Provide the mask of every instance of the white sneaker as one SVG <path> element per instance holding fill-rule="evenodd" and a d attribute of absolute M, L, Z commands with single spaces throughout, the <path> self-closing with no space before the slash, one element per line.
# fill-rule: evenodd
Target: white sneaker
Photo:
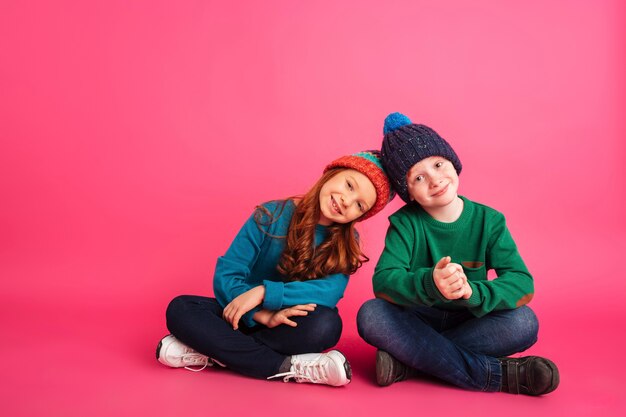
<path fill-rule="evenodd" d="M 170 334 L 164 337 L 159 343 L 156 350 L 156 356 L 158 361 L 167 366 L 175 368 L 183 367 L 186 369 L 196 372 L 203 370 L 207 367 L 212 367 L 215 363 L 225 368 L 225 365 L 214 359 L 200 353 L 187 346 Z"/>
<path fill-rule="evenodd" d="M 283 377 L 284 382 L 288 382 L 292 377 L 298 383 L 305 383 L 324 384 L 334 386 L 343 386 L 348 384 L 351 380 L 351 369 L 349 363 L 343 354 L 335 349 L 326 353 L 315 353 L 296 355 L 291 356 L 291 368 L 289 372 L 277 374 L 268 378 L 269 379 Z"/>

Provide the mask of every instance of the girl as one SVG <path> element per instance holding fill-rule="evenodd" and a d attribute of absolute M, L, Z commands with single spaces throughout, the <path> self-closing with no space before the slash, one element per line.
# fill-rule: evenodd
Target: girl
<path fill-rule="evenodd" d="M 239 232 L 225 255 L 218 259 L 214 277 L 214 298 L 195 296 L 178 296 L 170 303 L 166 312 L 167 326 L 171 333 L 160 341 L 156 352 L 157 360 L 168 366 L 199 370 L 215 365 L 228 368 L 245 375 L 260 378 L 281 377 L 285 380 L 342 386 L 350 382 L 352 369 L 342 353 L 336 350 L 325 353 L 317 353 L 336 345 L 343 326 L 336 305 L 343 295 L 349 278 L 367 259 L 360 249 L 354 223 L 377 214 L 394 196 L 376 150 L 338 158 L 327 166 L 322 176 L 304 197 L 266 203 L 258 207 Z M 189 368 L 198 365 L 199 369 Z"/>

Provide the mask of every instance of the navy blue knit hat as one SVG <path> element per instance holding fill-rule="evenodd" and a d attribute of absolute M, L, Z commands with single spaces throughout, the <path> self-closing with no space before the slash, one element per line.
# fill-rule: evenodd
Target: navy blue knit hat
<path fill-rule="evenodd" d="M 381 152 L 381 159 L 393 187 L 404 201 L 408 203 L 410 200 L 407 188 L 406 176 L 412 166 L 424 159 L 433 156 L 442 156 L 451 162 L 459 175 L 463 166 L 458 157 L 450 145 L 432 129 L 422 124 L 413 124 L 408 117 L 400 113 L 391 113 L 385 118 L 383 131 L 384 135 Z"/>

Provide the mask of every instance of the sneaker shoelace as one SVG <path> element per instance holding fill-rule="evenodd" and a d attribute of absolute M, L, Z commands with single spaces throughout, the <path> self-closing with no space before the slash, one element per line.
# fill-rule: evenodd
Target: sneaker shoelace
<path fill-rule="evenodd" d="M 318 361 L 314 362 L 308 363 L 297 362 L 293 364 L 293 370 L 284 373 L 280 373 L 267 378 L 268 379 L 283 377 L 283 381 L 286 382 L 293 378 L 297 383 L 304 382 L 318 383 L 327 381 L 326 367 Z"/>
<path fill-rule="evenodd" d="M 185 369 L 195 372 L 201 371 L 208 367 L 213 367 L 213 362 L 207 356 L 197 353 L 187 353 L 180 356 L 184 364 L 185 362 Z M 192 368 L 192 367 L 202 366 L 200 368 Z"/>

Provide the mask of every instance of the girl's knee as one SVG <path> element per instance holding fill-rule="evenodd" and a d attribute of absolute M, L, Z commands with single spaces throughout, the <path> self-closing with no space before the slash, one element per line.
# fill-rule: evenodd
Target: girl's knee
<path fill-rule="evenodd" d="M 170 301 L 166 310 L 166 316 L 174 315 L 183 309 L 186 303 L 189 296 L 183 295 L 181 295 L 176 297 Z"/>
<path fill-rule="evenodd" d="M 171 332 L 171 326 L 176 324 L 180 322 L 184 322 L 189 306 L 195 296 L 181 295 L 176 297 L 170 301 L 166 310 L 166 323 Z"/>
<path fill-rule="evenodd" d="M 334 346 L 338 343 L 342 332 L 342 321 L 336 309 L 322 306 L 317 306 L 315 310 L 306 316 L 291 318 L 299 325 L 293 329 L 295 333 L 290 337 L 298 339 L 290 342 L 289 352 L 299 352 L 297 353 L 322 351 Z"/>
<path fill-rule="evenodd" d="M 325 346 L 320 350 L 324 350 L 337 344 L 341 336 L 343 325 L 341 318 L 336 309 L 322 306 L 317 306 L 315 312 L 315 327 L 313 331 L 315 338 L 317 338 L 319 346 Z"/>

